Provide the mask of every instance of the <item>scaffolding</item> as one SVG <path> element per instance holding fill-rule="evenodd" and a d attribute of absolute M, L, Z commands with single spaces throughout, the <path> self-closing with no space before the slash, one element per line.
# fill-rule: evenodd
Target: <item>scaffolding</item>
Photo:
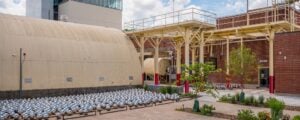
<path fill-rule="evenodd" d="M 152 42 L 155 50 L 155 59 L 158 60 L 158 51 L 160 42 L 167 38 L 171 40 L 176 51 L 177 85 L 181 85 L 180 81 L 181 67 L 181 49 L 184 45 L 184 60 L 187 67 L 190 63 L 190 49 L 192 52 L 192 63 L 195 63 L 195 61 L 204 62 L 204 46 L 215 42 L 222 41 L 226 41 L 226 54 L 228 55 L 226 58 L 226 74 L 229 74 L 229 43 L 234 40 L 239 39 L 242 46 L 245 38 L 265 37 L 269 43 L 269 49 L 270 93 L 274 93 L 274 62 L 273 57 L 274 55 L 273 50 L 275 33 L 283 32 L 296 31 L 300 30 L 300 14 L 290 2 L 279 2 L 276 0 L 272 0 L 272 5 L 273 6 L 259 9 L 251 10 L 246 13 L 238 15 L 219 18 L 216 18 L 216 14 L 211 12 L 206 11 L 193 8 L 177 11 L 148 18 L 132 21 L 124 24 L 124 32 L 141 48 L 140 54 L 141 61 L 144 59 L 144 43 L 148 40 Z M 195 48 L 199 48 L 199 60 L 195 59 Z M 155 85 L 159 84 L 158 77 L 155 76 Z M 157 62 L 154 63 L 157 69 Z M 187 88 L 185 92 L 189 92 Z M 157 73 L 156 68 L 154 73 Z M 143 64 L 142 69 L 143 71 Z"/>

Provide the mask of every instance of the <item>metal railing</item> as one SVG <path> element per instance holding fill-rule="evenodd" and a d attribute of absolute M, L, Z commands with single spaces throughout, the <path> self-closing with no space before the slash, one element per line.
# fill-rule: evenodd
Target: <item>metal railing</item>
<path fill-rule="evenodd" d="M 178 24 L 183 22 L 192 21 L 197 21 L 213 25 L 216 25 L 216 14 L 208 11 L 202 10 L 195 8 L 190 8 L 188 9 L 187 9 L 171 12 L 159 15 L 141 19 L 135 20 L 129 22 L 125 22 L 123 27 L 124 31 L 128 31 L 141 30 L 154 27 L 165 26 L 173 24 Z"/>
<path fill-rule="evenodd" d="M 277 8 L 276 13 L 277 14 L 274 14 L 274 10 L 273 8 L 265 9 L 266 10 L 253 11 L 249 12 L 248 15 L 249 18 L 247 18 L 247 13 L 242 14 L 234 16 L 231 16 L 220 18 L 217 19 L 217 29 L 221 29 L 228 28 L 244 26 L 251 25 L 267 23 L 276 22 L 285 21 L 299 25 L 299 20 L 300 13 L 293 9 L 289 7 L 283 6 L 285 7 Z"/>

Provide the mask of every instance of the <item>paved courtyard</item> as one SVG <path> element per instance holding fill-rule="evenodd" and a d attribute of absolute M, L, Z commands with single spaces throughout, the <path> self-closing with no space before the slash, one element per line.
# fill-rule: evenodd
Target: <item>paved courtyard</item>
<path fill-rule="evenodd" d="M 183 102 L 173 103 L 155 106 L 153 107 L 149 107 L 138 109 L 123 111 L 118 112 L 114 113 L 103 114 L 101 115 L 93 116 L 78 118 L 75 119 L 86 120 L 100 120 L 98 119 L 105 120 L 112 120 L 110 119 L 117 120 L 200 120 L 225 120 L 223 119 L 222 119 L 211 117 L 202 116 L 194 114 L 187 113 L 176 111 L 175 110 L 175 109 L 181 107 L 183 103 L 184 104 L 189 107 L 192 105 L 192 101 L 185 101 Z"/>
<path fill-rule="evenodd" d="M 93 120 L 99 120 L 97 119 L 106 120 L 110 119 L 119 120 L 173 120 L 197 120 L 201 119 L 206 120 L 224 120 L 219 118 L 203 116 L 194 114 L 175 111 L 176 108 L 180 108 L 184 105 L 185 107 L 189 107 L 191 108 L 193 104 L 193 100 L 187 100 L 189 101 L 185 101 L 174 103 L 172 103 L 161 105 L 131 110 L 117 112 L 98 115 L 78 118 L 74 118 L 74 119 Z M 250 109 L 254 111 L 256 113 L 262 111 L 271 111 L 267 108 L 264 108 L 244 106 L 224 103 L 216 102 L 218 100 L 214 98 L 205 94 L 200 94 L 203 96 L 199 98 L 200 102 L 200 105 L 207 104 L 211 104 L 215 106 L 216 108 L 215 112 L 223 113 L 232 115 L 236 115 L 240 109 Z M 269 94 L 266 90 L 254 90 L 244 89 L 245 93 L 251 95 L 258 96 L 261 94 L 265 96 L 266 97 L 271 96 L 283 100 L 289 105 L 299 105 L 300 103 L 300 97 L 286 96 L 281 96 L 273 95 Z M 220 95 L 229 94 L 236 94 L 234 93 L 241 91 L 239 90 L 219 90 Z M 291 111 L 285 110 L 284 113 L 285 114 L 287 113 L 292 116 L 292 117 L 296 115 L 300 115 L 300 111 Z"/>

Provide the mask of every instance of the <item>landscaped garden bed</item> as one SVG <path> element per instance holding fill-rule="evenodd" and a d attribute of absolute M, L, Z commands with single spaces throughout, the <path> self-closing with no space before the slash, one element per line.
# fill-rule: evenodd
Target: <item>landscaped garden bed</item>
<path fill-rule="evenodd" d="M 194 109 L 190 108 L 178 108 L 180 109 L 176 109 L 176 111 L 180 111 L 190 113 L 201 115 L 213 117 L 227 119 L 233 120 L 237 120 L 237 116 L 233 115 L 230 115 L 222 113 L 214 112 L 212 111 L 213 109 L 206 111 L 201 112 L 201 108 L 200 111 L 196 112 L 192 110 Z"/>
<path fill-rule="evenodd" d="M 229 95 L 231 94 L 224 95 L 219 98 L 219 102 L 221 102 L 235 104 L 249 106 L 258 107 L 262 107 L 266 108 L 268 107 L 266 103 L 269 102 L 267 101 L 273 98 L 267 98 L 267 99 L 263 96 L 262 95 L 257 98 L 253 97 L 255 96 L 248 96 L 247 98 L 244 92 L 240 92 L 242 93 L 237 93 L 234 95 Z M 285 110 L 298 111 L 300 111 L 300 106 L 293 106 L 285 105 Z"/>

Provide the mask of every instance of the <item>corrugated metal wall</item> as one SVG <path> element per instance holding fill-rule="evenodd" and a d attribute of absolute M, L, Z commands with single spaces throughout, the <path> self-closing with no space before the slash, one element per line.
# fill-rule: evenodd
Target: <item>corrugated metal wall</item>
<path fill-rule="evenodd" d="M 18 90 L 19 86 L 19 67 L 19 50 L 21 47 L 26 54 L 23 63 L 23 86 L 24 90 L 41 89 L 71 88 L 86 87 L 112 86 L 125 85 L 136 85 L 141 84 L 140 75 L 141 77 L 141 70 L 138 55 L 131 41 L 127 39 L 126 35 L 120 31 L 115 29 L 60 22 L 43 20 L 0 14 L 0 91 Z"/>

